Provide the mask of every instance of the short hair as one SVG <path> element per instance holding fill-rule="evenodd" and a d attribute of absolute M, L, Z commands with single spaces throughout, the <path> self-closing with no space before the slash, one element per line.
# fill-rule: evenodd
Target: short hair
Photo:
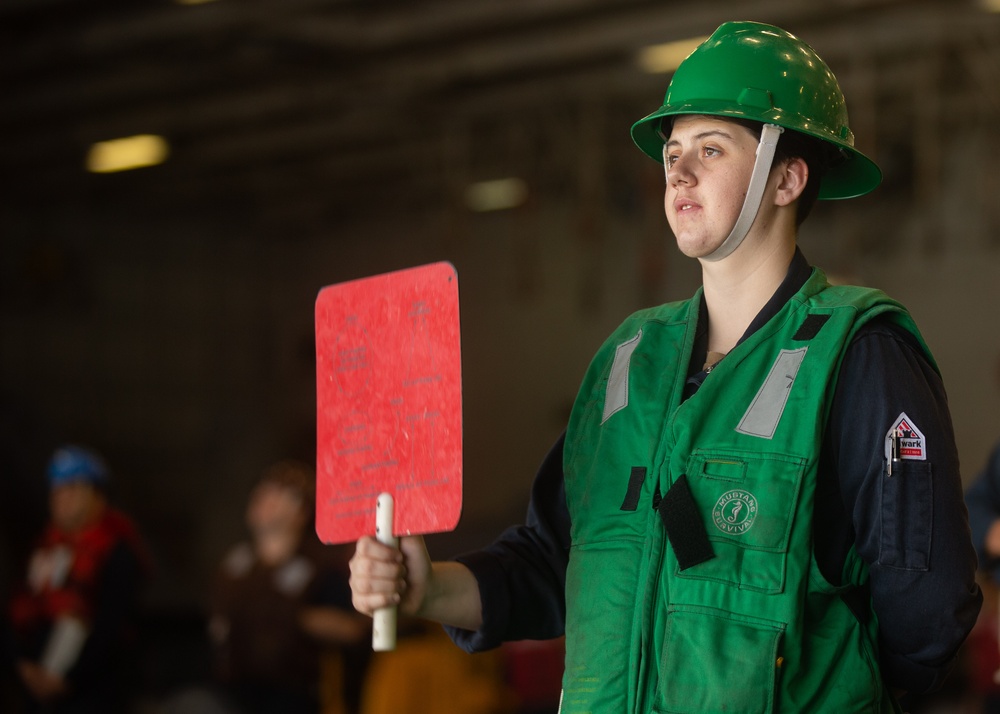
<path fill-rule="evenodd" d="M 315 501 L 315 470 L 306 463 L 291 459 L 285 459 L 274 463 L 265 469 L 257 485 L 272 484 L 293 491 L 302 499 L 303 509 L 308 513 L 312 512 Z"/>
<path fill-rule="evenodd" d="M 838 148 L 824 141 L 794 130 L 786 128 L 779 137 L 772 165 L 800 157 L 807 165 L 809 174 L 806 185 L 798 199 L 796 210 L 796 225 L 800 226 L 809 215 L 818 197 L 823 176 L 829 168 L 845 158 Z M 746 127 L 759 139 L 763 128 L 763 122 L 732 117 L 733 121 Z"/>

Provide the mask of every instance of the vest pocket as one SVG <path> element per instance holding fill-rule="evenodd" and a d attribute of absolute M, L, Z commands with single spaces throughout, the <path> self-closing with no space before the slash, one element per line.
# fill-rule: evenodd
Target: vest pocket
<path fill-rule="evenodd" d="M 678 578 L 725 583 L 739 589 L 771 594 L 784 592 L 787 556 L 805 468 L 805 459 L 781 454 L 755 454 L 710 450 L 696 450 L 688 462 L 688 478 L 693 496 L 698 505 L 715 557 L 697 565 L 675 573 Z"/>
<path fill-rule="evenodd" d="M 725 712 L 729 714 L 760 714 L 775 711 L 775 695 L 779 666 L 779 653 L 784 631 L 782 624 L 760 619 L 747 618 L 708 608 L 687 607 L 673 609 L 668 614 L 654 711 L 663 714 L 708 714 L 714 712 Z"/>

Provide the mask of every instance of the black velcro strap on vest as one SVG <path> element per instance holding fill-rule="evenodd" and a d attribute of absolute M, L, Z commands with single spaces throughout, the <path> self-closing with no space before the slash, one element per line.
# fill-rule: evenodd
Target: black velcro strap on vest
<path fill-rule="evenodd" d="M 830 314 L 809 314 L 793 337 L 792 339 L 798 341 L 804 341 L 811 340 L 819 331 L 830 318 Z"/>
<path fill-rule="evenodd" d="M 861 625 L 868 625 L 871 615 L 871 592 L 869 583 L 867 582 L 859 586 L 850 588 L 840 594 L 841 599 L 848 607 Z"/>
<path fill-rule="evenodd" d="M 658 512 L 664 524 L 669 542 L 673 548 L 681 571 L 715 557 L 714 551 L 708 538 L 704 525 L 690 489 L 686 475 L 681 475 L 668 490 L 661 500 Z"/>
<path fill-rule="evenodd" d="M 619 510 L 626 511 L 636 511 L 639 501 L 642 487 L 647 471 L 646 467 L 632 467 L 629 480 L 626 494 L 622 504 Z"/>

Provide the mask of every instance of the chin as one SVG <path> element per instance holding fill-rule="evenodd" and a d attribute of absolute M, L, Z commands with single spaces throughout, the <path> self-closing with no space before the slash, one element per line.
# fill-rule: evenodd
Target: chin
<path fill-rule="evenodd" d="M 678 250 L 687 257 L 695 259 L 704 257 L 709 255 L 717 248 L 719 244 L 706 245 L 702 242 L 694 243 L 681 240 L 677 240 L 677 244 Z"/>

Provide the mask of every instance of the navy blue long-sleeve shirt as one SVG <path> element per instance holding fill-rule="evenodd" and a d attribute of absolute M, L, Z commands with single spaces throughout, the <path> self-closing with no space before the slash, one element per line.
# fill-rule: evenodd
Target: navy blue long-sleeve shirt
<path fill-rule="evenodd" d="M 877 319 L 860 329 L 845 354 L 820 457 L 814 520 L 815 553 L 820 570 L 831 583 L 840 584 L 846 555 L 853 545 L 869 566 L 872 604 L 879 621 L 881 666 L 888 685 L 918 693 L 938 687 L 978 615 L 982 598 L 975 580 L 976 562 L 963 495 L 952 424 L 942 380 L 908 333 Z M 525 524 L 508 529 L 486 549 L 458 557 L 476 576 L 482 598 L 483 626 L 476 632 L 447 628 L 455 642 L 468 651 L 482 651 L 509 640 L 551 638 L 563 634 L 565 611 L 565 577 L 570 545 L 570 523 L 564 493 L 561 436 L 540 466 L 534 482 Z M 901 461 L 894 479 L 885 475 L 886 434 L 903 412 L 925 437 L 926 461 Z M 744 334 L 744 339 L 765 324 L 803 284 L 812 270 L 798 250 L 784 281 Z M 707 340 L 707 314 L 702 303 L 701 338 L 692 355 L 689 383 L 692 394 L 701 383 Z"/>

